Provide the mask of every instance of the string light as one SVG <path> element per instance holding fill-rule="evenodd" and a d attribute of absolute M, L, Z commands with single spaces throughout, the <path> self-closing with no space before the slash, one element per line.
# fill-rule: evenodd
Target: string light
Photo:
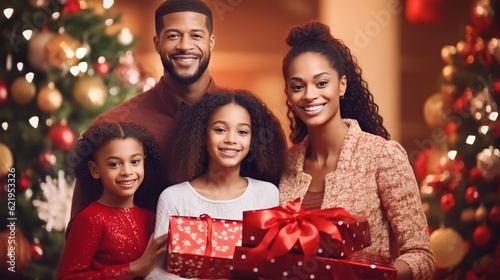
<path fill-rule="evenodd" d="M 21 62 L 18 62 L 16 66 L 17 66 L 18 71 L 21 72 L 23 70 L 24 66 L 25 65 Z"/>
<path fill-rule="evenodd" d="M 498 112 L 494 112 L 490 113 L 488 118 L 492 121 L 495 122 L 497 120 L 498 116 Z"/>
<path fill-rule="evenodd" d="M 466 140 L 465 142 L 470 145 L 473 145 L 476 139 L 476 136 L 472 135 L 469 135 Z"/>
<path fill-rule="evenodd" d="M 88 70 L 88 66 L 87 62 L 80 62 L 78 65 L 78 67 L 80 71 L 80 72 L 84 73 Z"/>
<path fill-rule="evenodd" d="M 34 78 L 34 73 L 32 72 L 30 72 L 25 75 L 26 80 L 30 83 L 32 82 Z"/>
<path fill-rule="evenodd" d="M 4 130 L 7 131 L 8 127 L 9 126 L 7 122 L 3 122 L 1 125 Z"/>
<path fill-rule="evenodd" d="M 485 125 L 484 125 L 479 128 L 479 132 L 483 134 L 484 135 L 486 135 L 489 130 L 489 126 Z"/>
<path fill-rule="evenodd" d="M 26 30 L 22 32 L 22 33 L 26 40 L 30 40 L 31 36 L 32 36 L 33 32 L 32 30 Z"/>
<path fill-rule="evenodd" d="M 448 157 L 450 160 L 454 160 L 455 159 L 457 155 L 457 151 L 456 150 L 452 150 L 448 152 Z"/>
<path fill-rule="evenodd" d="M 5 8 L 3 12 L 6 18 L 9 19 L 10 19 L 13 14 L 14 10 L 11 8 Z"/>
<path fill-rule="evenodd" d="M 108 9 L 112 7 L 114 3 L 114 0 L 103 0 L 103 5 L 104 9 Z"/>
<path fill-rule="evenodd" d="M 39 118 L 36 116 L 34 116 L 30 118 L 29 121 L 30 125 L 34 128 L 36 129 L 38 126 L 39 122 Z"/>
<path fill-rule="evenodd" d="M 80 72 L 80 68 L 77 66 L 71 66 L 69 70 L 72 75 L 76 77 Z"/>

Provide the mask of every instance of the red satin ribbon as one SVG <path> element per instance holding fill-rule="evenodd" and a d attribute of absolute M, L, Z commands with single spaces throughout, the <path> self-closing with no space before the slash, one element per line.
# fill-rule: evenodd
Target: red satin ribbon
<path fill-rule="evenodd" d="M 199 216 L 200 220 L 205 221 L 207 225 L 207 233 L 206 246 L 205 250 L 204 255 L 208 257 L 211 257 L 212 253 L 212 233 L 213 221 L 211 217 L 207 214 L 202 214 Z"/>
<path fill-rule="evenodd" d="M 254 228 L 268 230 L 263 239 L 258 246 L 254 248 L 255 251 L 263 253 L 268 248 L 270 243 L 273 242 L 266 259 L 267 260 L 281 256 L 289 252 L 298 240 L 305 256 L 308 257 L 314 256 L 320 245 L 319 232 L 324 232 L 340 242 L 343 247 L 342 237 L 337 227 L 337 221 L 356 221 L 356 219 L 343 208 L 333 208 L 317 210 L 305 210 L 300 203 L 300 197 L 295 200 L 287 203 L 285 207 L 280 206 L 272 208 L 249 213 L 245 215 L 243 226 L 247 225 Z"/>

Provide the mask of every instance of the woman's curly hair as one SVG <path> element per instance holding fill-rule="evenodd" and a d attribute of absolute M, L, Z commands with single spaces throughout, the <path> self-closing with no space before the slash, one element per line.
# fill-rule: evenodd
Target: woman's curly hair
<path fill-rule="evenodd" d="M 143 127 L 135 123 L 117 122 L 99 122 L 86 130 L 78 140 L 71 154 L 71 163 L 75 177 L 82 183 L 82 190 L 86 192 L 96 199 L 102 194 L 103 186 L 101 180 L 92 178 L 88 165 L 89 161 L 93 161 L 96 153 L 101 146 L 111 140 L 116 139 L 134 138 L 142 144 L 145 156 L 144 161 L 144 179 L 135 196 L 136 198 L 138 192 L 146 193 L 148 189 L 154 189 L 154 180 L 159 174 L 158 168 L 160 165 L 160 156 L 158 146 L 153 136 Z M 135 201 L 140 207 L 149 208 L 148 205 L 141 205 L 141 202 Z"/>
<path fill-rule="evenodd" d="M 240 176 L 268 181 L 278 185 L 284 159 L 284 155 L 287 145 L 283 130 L 279 121 L 272 113 L 263 102 L 250 92 L 243 90 L 223 90 L 217 93 L 207 95 L 200 101 L 195 104 L 178 119 L 172 135 L 172 146 L 170 160 L 169 178 L 172 182 L 177 183 L 191 180 L 205 173 L 208 169 L 209 155 L 207 149 L 207 133 L 208 121 L 215 111 L 221 107 L 231 103 L 244 107 L 250 115 L 251 121 L 251 150 L 241 163 Z"/>
<path fill-rule="evenodd" d="M 348 118 L 357 120 L 362 130 L 382 137 L 386 139 L 390 138 L 389 133 L 383 125 L 383 119 L 378 112 L 379 108 L 374 102 L 373 96 L 368 89 L 368 84 L 362 77 L 362 70 L 357 64 L 348 47 L 340 40 L 333 37 L 328 26 L 317 21 L 312 21 L 302 26 L 296 26 L 292 27 L 285 41 L 291 48 L 283 59 L 282 70 L 286 83 L 288 69 L 292 60 L 296 57 L 306 52 L 316 53 L 321 55 L 327 59 L 331 67 L 338 72 L 339 78 L 345 75 L 347 78 L 347 87 L 346 92 L 340 102 L 340 113 L 343 118 Z M 290 126 L 292 132 L 289 137 L 291 142 L 295 144 L 301 142 L 308 133 L 307 126 L 291 109 L 290 105 L 287 104 L 288 109 L 287 116 L 291 123 Z"/>

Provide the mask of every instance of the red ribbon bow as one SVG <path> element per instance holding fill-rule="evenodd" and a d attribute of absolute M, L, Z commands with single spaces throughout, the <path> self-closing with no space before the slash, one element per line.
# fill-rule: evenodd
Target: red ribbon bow
<path fill-rule="evenodd" d="M 245 215 L 244 224 L 253 227 L 261 229 L 268 230 L 260 244 L 254 249 L 257 251 L 264 251 L 268 248 L 270 243 L 274 240 L 266 259 L 269 260 L 273 258 L 281 256 L 289 252 L 298 240 L 306 257 L 314 256 L 320 245 L 320 241 L 319 232 L 324 232 L 340 242 L 343 247 L 342 237 L 337 227 L 337 221 L 356 221 L 356 219 L 343 208 L 333 208 L 317 210 L 305 210 L 300 203 L 300 197 L 295 200 L 287 203 L 285 207 L 280 206 L 272 208 L 249 213 Z"/>

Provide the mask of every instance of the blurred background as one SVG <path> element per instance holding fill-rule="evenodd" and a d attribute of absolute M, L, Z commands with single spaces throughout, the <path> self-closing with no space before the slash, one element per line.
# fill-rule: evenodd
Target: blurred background
<path fill-rule="evenodd" d="M 391 136 L 405 148 L 418 180 L 438 270 L 434 279 L 499 279 L 500 251 L 500 127 L 498 123 L 498 105 L 500 97 L 500 0 L 205 0 L 213 12 L 215 43 L 209 69 L 217 84 L 226 87 L 248 89 L 261 98 L 279 118 L 288 135 L 283 77 L 281 73 L 281 61 L 288 49 L 283 39 L 292 25 L 301 25 L 311 20 L 319 20 L 329 25 L 334 36 L 343 40 L 357 59 Z M 0 195 L 2 208 L 0 218 L 8 224 L 15 216 L 16 256 L 16 273 L 9 271 L 8 240 L 14 234 L 11 228 L 0 232 L 0 275 L 17 279 L 52 279 L 64 241 L 64 233 L 68 219 L 74 181 L 69 171 L 72 147 L 77 137 L 98 115 L 154 85 L 164 72 L 153 46 L 155 8 L 163 1 L 111 0 L 3 0 L 0 6 Z M 13 177 L 15 188 L 9 185 Z"/>

